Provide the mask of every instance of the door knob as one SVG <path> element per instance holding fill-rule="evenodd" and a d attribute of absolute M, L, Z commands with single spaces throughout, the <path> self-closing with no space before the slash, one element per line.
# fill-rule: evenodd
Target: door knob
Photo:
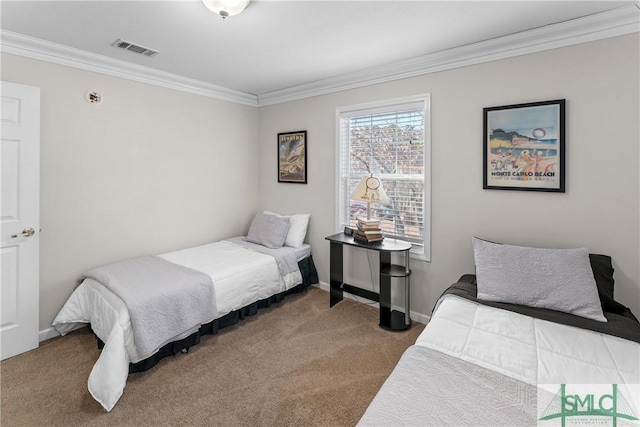
<path fill-rule="evenodd" d="M 29 237 L 34 235 L 35 234 L 35 230 L 33 228 L 29 227 L 23 230 L 21 234 L 22 237 Z M 11 238 L 15 238 L 19 237 L 19 235 L 11 235 Z"/>

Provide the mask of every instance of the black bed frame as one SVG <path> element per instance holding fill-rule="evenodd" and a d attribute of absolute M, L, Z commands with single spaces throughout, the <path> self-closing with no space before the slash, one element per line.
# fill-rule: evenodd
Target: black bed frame
<path fill-rule="evenodd" d="M 248 316 L 253 316 L 258 314 L 258 309 L 271 306 L 271 304 L 281 302 L 288 295 L 304 292 L 310 285 L 319 283 L 317 271 L 311 255 L 298 262 L 303 279 L 302 283 L 288 290 L 255 302 L 201 326 L 199 330 L 190 335 L 185 338 L 169 343 L 160 348 L 156 353 L 148 358 L 138 362 L 129 364 L 129 373 L 143 372 L 152 368 L 162 359 L 169 356 L 174 356 L 179 353 L 187 353 L 190 347 L 199 344 L 202 336 L 207 334 L 216 335 L 219 330 L 233 325 Z M 99 349 L 104 348 L 104 342 L 96 336 L 97 344 Z"/>

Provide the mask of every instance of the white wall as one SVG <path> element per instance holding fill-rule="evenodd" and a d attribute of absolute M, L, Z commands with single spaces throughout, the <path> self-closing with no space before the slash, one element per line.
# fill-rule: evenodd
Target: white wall
<path fill-rule="evenodd" d="M 428 92 L 432 94 L 432 262 L 412 261 L 412 311 L 427 316 L 439 294 L 462 274 L 474 271 L 471 236 L 476 235 L 513 244 L 553 247 L 587 246 L 591 251 L 613 255 L 617 298 L 640 314 L 639 187 L 639 42 L 637 34 L 382 84 L 258 109 L 2 53 L 2 80 L 41 87 L 41 273 L 40 330 L 46 330 L 75 285 L 77 277 L 89 268 L 138 255 L 160 253 L 244 233 L 258 207 L 286 213 L 307 212 L 312 214 L 308 236 L 322 282 L 329 282 L 329 246 L 324 237 L 335 232 L 335 108 Z M 567 190 L 565 194 L 514 192 L 482 190 L 482 107 L 559 98 L 567 99 Z M 309 140 L 308 185 L 277 183 L 277 132 L 307 129 Z M 367 253 L 353 252 L 347 280 L 353 284 L 370 287 Z M 100 90 L 105 101 L 97 107 L 83 100 L 87 90 Z"/>
<path fill-rule="evenodd" d="M 260 203 L 262 207 L 285 213 L 307 212 L 312 214 L 308 237 L 322 282 L 329 282 L 329 243 L 323 238 L 337 231 L 335 220 L 335 108 L 344 106 L 424 93 L 432 93 L 432 259 L 430 263 L 416 260 L 412 261 L 411 310 L 427 316 L 440 293 L 462 274 L 474 272 L 471 238 L 475 235 L 501 242 L 542 247 L 587 247 L 591 252 L 610 254 L 614 261 L 617 299 L 640 314 L 639 239 L 639 127 L 639 38 L 636 34 L 478 65 L 262 108 L 259 117 L 260 159 Z M 482 108 L 487 107 L 566 98 L 566 194 L 482 190 Z M 308 130 L 308 185 L 277 183 L 276 135 L 279 131 Z M 353 285 L 371 286 L 366 255 L 353 253 Z"/>
<path fill-rule="evenodd" d="M 257 208 L 257 108 L 244 106 L 11 55 L 2 54 L 2 80 L 41 87 L 41 201 L 40 330 L 46 330 L 74 288 L 79 275 L 88 269 L 130 257 L 165 252 L 245 233 Z M 101 105 L 92 105 L 85 101 L 84 96 L 88 90 L 98 90 L 105 98 Z"/>

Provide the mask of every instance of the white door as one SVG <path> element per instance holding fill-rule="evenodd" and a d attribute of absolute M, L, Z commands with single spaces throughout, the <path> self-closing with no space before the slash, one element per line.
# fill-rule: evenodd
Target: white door
<path fill-rule="evenodd" d="M 0 92 L 1 104 L 0 162 L 1 202 L 0 206 L 1 252 L 0 272 L 1 280 L 0 311 L 0 356 L 1 360 L 38 347 L 39 309 L 39 184 L 40 120 L 40 88 L 5 82 L 1 82 Z"/>

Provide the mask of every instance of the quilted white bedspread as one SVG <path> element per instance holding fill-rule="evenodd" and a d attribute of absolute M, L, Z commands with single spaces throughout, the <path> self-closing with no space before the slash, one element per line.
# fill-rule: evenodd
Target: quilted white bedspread
<path fill-rule="evenodd" d="M 447 295 L 440 303 L 434 316 L 415 344 L 431 348 L 533 385 L 544 384 L 640 384 L 640 344 L 613 336 L 547 321 L 483 305 L 455 296 Z"/>
<path fill-rule="evenodd" d="M 93 330 L 105 345 L 89 376 L 88 388 L 93 397 L 108 411 L 114 407 L 124 391 L 130 363 L 141 361 L 134 344 L 130 318 L 126 304 L 114 294 L 94 280 L 85 279 L 72 294 L 54 320 L 53 326 L 63 335 L 84 323 L 90 323 Z M 200 271 L 210 276 L 214 284 L 218 318 L 257 301 L 287 290 L 302 282 L 300 271 L 281 276 L 274 258 L 227 241 L 213 243 L 159 255 L 168 261 Z M 161 344 L 156 351 L 165 344 L 188 336 L 199 328 L 195 327 Z M 307 257 L 311 250 L 306 244 L 299 252 L 299 259 Z"/>
<path fill-rule="evenodd" d="M 496 381 L 491 372 L 534 387 L 540 397 L 559 389 L 548 386 L 564 384 L 583 385 L 608 385 L 615 384 L 636 413 L 640 407 L 640 344 L 610 335 L 551 322 L 484 305 L 453 295 L 446 295 L 440 301 L 430 321 L 413 346 L 409 348 L 360 420 L 360 425 L 431 425 L 435 422 L 452 419 L 458 423 L 439 425 L 506 425 L 479 418 L 464 423 L 460 413 L 472 401 L 479 401 L 474 410 L 483 405 L 493 411 L 497 410 L 495 402 L 483 401 L 483 396 L 468 398 L 474 384 L 482 381 L 482 377 L 493 378 L 494 384 L 505 384 L 509 381 Z M 436 393 L 437 397 L 453 398 L 454 390 L 468 390 L 457 397 L 459 403 L 450 406 L 459 412 L 443 414 L 447 405 L 430 405 L 434 400 L 434 391 L 426 388 L 435 381 L 418 380 L 423 377 L 428 379 L 443 373 L 430 371 L 436 359 L 429 361 L 429 353 L 415 352 L 417 348 L 434 350 L 450 358 L 453 365 L 458 366 L 458 361 L 468 362 L 488 373 L 460 384 L 447 383 L 447 387 Z M 519 402 L 520 396 L 507 396 L 505 391 L 506 400 L 499 403 Z M 536 414 L 536 408 L 526 407 L 523 412 Z M 405 373 L 414 371 L 414 381 Z M 455 381 L 455 375 L 447 375 L 448 381 Z"/>

